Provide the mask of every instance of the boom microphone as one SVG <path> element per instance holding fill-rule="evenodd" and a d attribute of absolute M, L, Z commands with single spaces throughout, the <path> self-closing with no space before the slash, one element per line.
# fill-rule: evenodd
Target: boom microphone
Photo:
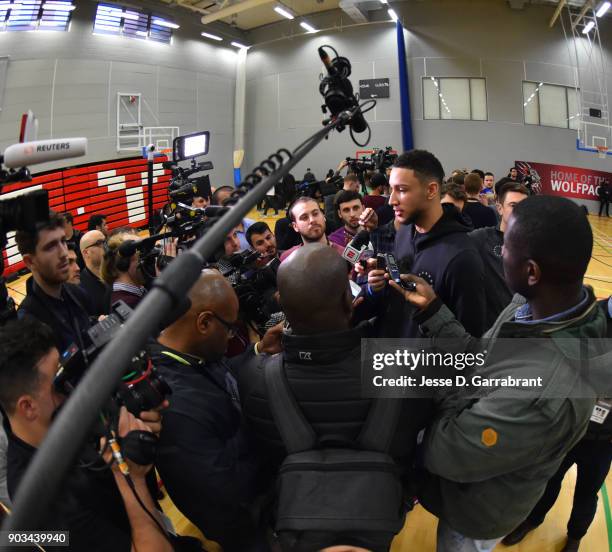
<path fill-rule="evenodd" d="M 351 65 L 348 59 L 344 57 L 337 56 L 331 60 L 325 50 L 326 46 L 318 48 L 319 56 L 327 70 L 328 76 L 321 81 L 319 91 L 324 98 L 326 105 L 333 117 L 337 117 L 341 113 L 348 110 L 352 112 L 358 105 L 358 101 L 353 92 L 353 88 L 349 78 L 351 71 Z M 368 124 L 359 108 L 351 118 L 349 123 L 353 132 L 358 133 L 362 133 L 368 129 Z"/>
<path fill-rule="evenodd" d="M 87 138 L 81 137 L 77 138 L 67 138 L 35 141 L 13 144 L 6 149 L 3 156 L 4 165 L 8 168 L 15 168 L 26 167 L 31 165 L 87 155 Z"/>

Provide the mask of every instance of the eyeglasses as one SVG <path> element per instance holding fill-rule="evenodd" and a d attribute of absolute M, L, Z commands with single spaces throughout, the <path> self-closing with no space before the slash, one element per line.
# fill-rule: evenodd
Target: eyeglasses
<path fill-rule="evenodd" d="M 99 247 L 103 247 L 106 243 L 106 240 L 104 239 L 100 239 L 102 240 L 98 240 L 92 244 L 84 248 L 84 250 L 88 249 L 95 246 Z"/>
<path fill-rule="evenodd" d="M 220 323 L 224 325 L 227 331 L 229 339 L 230 338 L 234 338 L 237 334 L 237 329 L 235 325 L 226 321 L 215 313 L 213 311 L 212 314 L 216 320 L 218 320 Z"/>

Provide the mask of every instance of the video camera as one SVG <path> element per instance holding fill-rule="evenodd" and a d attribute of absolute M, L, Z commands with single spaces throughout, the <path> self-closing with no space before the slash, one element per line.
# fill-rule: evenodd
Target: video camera
<path fill-rule="evenodd" d="M 393 153 L 392 146 L 388 146 L 384 149 L 380 149 L 371 154 L 371 162 L 375 165 L 375 169 L 384 174 L 386 170 L 394 165 L 398 157 L 398 153 Z"/>
<path fill-rule="evenodd" d="M 176 237 L 177 232 L 167 232 L 160 234 L 156 234 L 141 240 L 136 239 L 124 241 L 118 248 L 118 254 L 124 258 L 131 258 L 137 251 L 140 252 L 138 267 L 143 275 L 145 280 L 145 287 L 150 288 L 152 282 L 156 276 L 156 268 L 160 271 L 164 269 L 174 258 L 166 255 L 161 247 L 157 245 L 158 241 L 171 237 Z"/>
<path fill-rule="evenodd" d="M 276 288 L 276 276 L 280 262 L 280 258 L 276 257 L 262 267 L 258 267 L 257 263 L 260 257 L 258 252 L 246 250 L 234 254 L 216 265 L 222 275 L 228 279 L 237 294 L 239 301 L 240 312 L 245 321 L 254 323 L 259 333 L 263 334 L 274 314 L 281 310 L 273 296 Z"/>
<path fill-rule="evenodd" d="M 55 377 L 53 384 L 56 391 L 65 396 L 69 396 L 76 387 L 85 372 L 101 351 L 122 327 L 133 311 L 122 301 L 118 301 L 112 305 L 111 312 L 108 316 L 88 330 L 85 336 L 90 343 L 85 349 L 80 349 L 76 344 L 72 344 L 61 356 L 60 361 L 61 366 Z M 141 351 L 133 357 L 130 365 L 123 376 L 112 397 L 115 406 L 125 406 L 134 416 L 139 416 L 141 412 L 153 409 L 160 405 L 171 392 L 170 388 L 163 378 L 156 370 L 145 351 Z"/>
<path fill-rule="evenodd" d="M 201 209 L 192 208 L 193 199 L 199 196 L 207 198 L 211 198 L 212 193 L 209 175 L 193 176 L 213 169 L 213 162 L 207 161 L 198 163 L 195 158 L 208 154 L 209 148 L 210 135 L 209 131 L 204 131 L 176 137 L 173 142 L 173 160 L 162 163 L 165 168 L 172 171 L 172 178 L 168 188 L 169 203 L 163 208 L 158 221 L 154 226 L 155 232 L 159 232 L 164 226 L 169 226 L 179 239 L 179 249 L 184 249 L 204 233 L 204 221 L 208 218 L 222 214 L 207 214 Z M 191 159 L 191 166 L 187 168 L 179 166 L 179 162 L 183 161 Z"/>
<path fill-rule="evenodd" d="M 347 157 L 346 160 L 351 171 L 359 175 L 361 175 L 367 171 L 377 171 L 384 174 L 387 168 L 391 167 L 396 161 L 398 156 L 397 153 L 393 153 L 392 146 L 388 146 L 384 149 L 375 149 L 369 158 L 365 157 L 361 158 L 353 158 Z"/>

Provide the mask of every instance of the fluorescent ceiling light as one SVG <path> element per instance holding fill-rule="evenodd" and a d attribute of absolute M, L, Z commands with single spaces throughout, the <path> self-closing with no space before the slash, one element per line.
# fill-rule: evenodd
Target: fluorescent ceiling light
<path fill-rule="evenodd" d="M 43 7 L 45 10 L 56 11 L 71 11 L 77 8 L 75 7 L 77 6 L 67 3 L 44 2 Z"/>
<path fill-rule="evenodd" d="M 154 18 L 152 22 L 152 24 L 173 29 L 177 29 L 181 26 L 177 24 L 170 21 L 165 20 L 156 18 Z"/>
<path fill-rule="evenodd" d="M 233 46 L 242 49 L 247 49 L 250 47 L 245 45 L 244 45 L 238 42 L 232 41 L 231 44 Z"/>
<path fill-rule="evenodd" d="M 201 36 L 217 41 L 221 41 L 223 40 L 222 37 L 220 37 L 216 35 L 205 32 L 201 32 Z"/>
<path fill-rule="evenodd" d="M 118 16 L 124 18 L 122 19 L 134 20 L 138 20 L 140 15 L 132 13 L 120 12 L 116 11 L 118 12 L 113 13 L 113 15 L 117 14 Z"/>
<path fill-rule="evenodd" d="M 388 14 L 393 21 L 396 22 L 398 21 L 398 17 L 396 13 L 393 9 L 388 9 Z"/>
<path fill-rule="evenodd" d="M 591 22 L 587 23 L 582 32 L 584 33 L 582 34 L 588 34 L 593 28 L 595 24 L 594 21 L 589 21 Z"/>
<path fill-rule="evenodd" d="M 300 26 L 308 32 L 311 33 L 316 33 L 317 31 L 317 29 L 316 29 L 309 24 L 303 21 L 301 23 L 300 21 Z"/>
<path fill-rule="evenodd" d="M 388 4 L 388 0 L 380 0 L 381 4 L 387 5 Z"/>
<path fill-rule="evenodd" d="M 294 19 L 294 16 L 288 11 L 282 7 L 278 6 L 276 6 L 275 8 L 274 6 L 274 11 L 286 18 L 292 20 Z"/>
<path fill-rule="evenodd" d="M 596 17 L 601 17 L 609 10 L 611 6 L 611 2 L 607 1 L 600 6 L 600 7 L 596 13 Z"/>
<path fill-rule="evenodd" d="M 139 30 L 134 33 L 137 34 L 137 35 L 147 37 L 148 35 L 147 31 L 143 31 Z"/>

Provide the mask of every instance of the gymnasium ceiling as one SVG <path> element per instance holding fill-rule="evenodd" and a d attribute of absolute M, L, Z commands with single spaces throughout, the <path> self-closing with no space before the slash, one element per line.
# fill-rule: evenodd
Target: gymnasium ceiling
<path fill-rule="evenodd" d="M 371 16 L 370 12 L 377 12 L 384 13 L 388 6 L 384 5 L 382 0 L 159 0 L 173 9 L 190 11 L 198 18 L 202 18 L 202 23 L 209 24 L 215 21 L 220 21 L 238 29 L 242 31 L 247 31 L 266 25 L 287 20 L 283 16 L 273 10 L 276 7 L 286 8 L 296 19 L 308 21 L 306 16 L 340 8 L 356 22 L 367 22 Z M 504 1 L 510 9 L 523 10 L 534 4 L 555 6 L 559 4 L 561 0 L 488 0 L 489 1 Z M 592 0 L 566 0 L 565 3 L 578 8 Z M 601 0 L 593 0 L 595 7 L 600 4 Z M 392 4 L 409 0 L 391 0 Z M 426 2 L 430 0 L 410 0 L 417 2 Z M 443 0 L 451 3 L 457 0 Z"/>

